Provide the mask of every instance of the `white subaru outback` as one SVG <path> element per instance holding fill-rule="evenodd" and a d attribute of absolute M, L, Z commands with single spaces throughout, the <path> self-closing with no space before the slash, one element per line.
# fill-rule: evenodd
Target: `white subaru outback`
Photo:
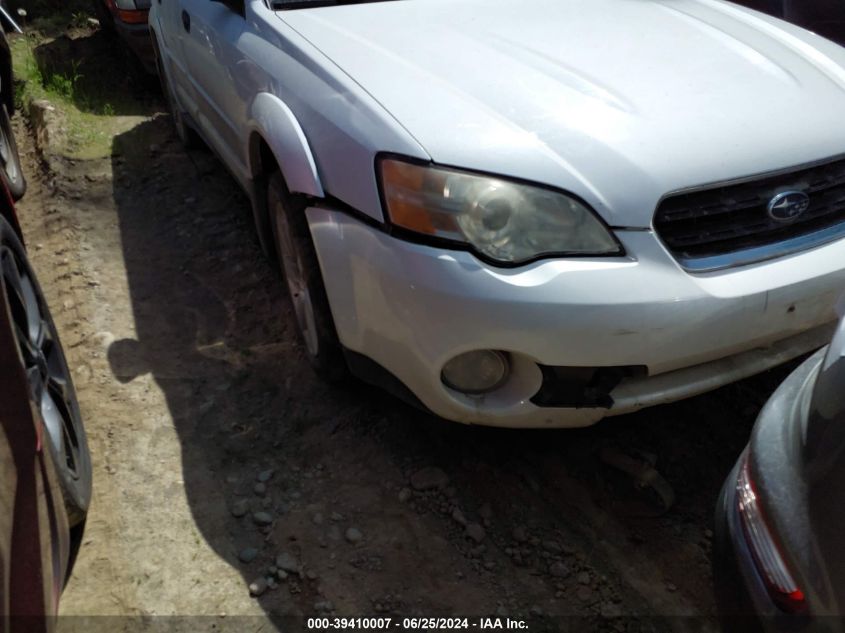
<path fill-rule="evenodd" d="M 278 253 L 305 347 L 317 372 L 332 378 L 346 371 L 392 390 L 445 418 L 467 423 L 520 427 L 583 426 L 609 416 L 698 394 L 786 361 L 821 346 L 832 332 L 837 300 L 845 290 L 845 49 L 795 26 L 720 0 L 153 0 L 150 21 L 159 67 L 177 129 L 186 142 L 198 134 L 218 155 L 251 197 L 259 238 L 267 251 Z"/>

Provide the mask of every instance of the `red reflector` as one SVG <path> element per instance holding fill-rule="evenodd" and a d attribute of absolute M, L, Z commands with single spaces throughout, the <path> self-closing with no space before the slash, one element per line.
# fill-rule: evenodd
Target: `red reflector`
<path fill-rule="evenodd" d="M 148 22 L 148 10 L 121 10 L 117 9 L 115 13 L 118 20 L 127 24 L 144 24 Z"/>
<path fill-rule="evenodd" d="M 750 548 L 757 568 L 770 595 L 779 608 L 789 613 L 799 613 L 805 611 L 807 606 L 804 593 L 798 588 L 797 584 L 787 566 L 767 525 L 750 472 L 749 460 L 747 453 L 743 456 L 736 487 L 740 520 L 745 538 Z"/>

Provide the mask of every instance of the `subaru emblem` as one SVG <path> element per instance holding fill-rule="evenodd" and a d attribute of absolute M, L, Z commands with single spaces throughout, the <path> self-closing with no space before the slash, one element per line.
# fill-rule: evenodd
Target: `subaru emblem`
<path fill-rule="evenodd" d="M 774 220 L 780 222 L 790 222 L 795 220 L 805 213 L 810 205 L 810 198 L 806 193 L 799 191 L 787 191 L 775 195 L 770 201 L 768 205 L 768 215 Z"/>

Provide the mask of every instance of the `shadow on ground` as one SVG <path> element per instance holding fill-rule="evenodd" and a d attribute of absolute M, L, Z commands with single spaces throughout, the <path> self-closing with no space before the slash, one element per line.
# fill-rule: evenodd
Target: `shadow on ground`
<path fill-rule="evenodd" d="M 711 517 L 719 487 L 745 443 L 756 413 L 786 370 L 776 371 L 689 401 L 607 421 L 591 429 L 568 431 L 512 431 L 460 426 L 439 421 L 361 384 L 332 388 L 315 380 L 300 349 L 289 304 L 274 266 L 263 258 L 252 230 L 247 201 L 217 161 L 205 152 L 185 153 L 172 136 L 167 117 L 155 118 L 114 139 L 114 191 L 137 338 L 114 342 L 108 352 L 114 374 L 125 383 L 149 371 L 164 394 L 181 444 L 185 490 L 200 534 L 218 555 L 243 574 L 244 586 L 269 574 L 280 553 L 289 556 L 287 578 L 261 596 L 260 604 L 280 627 L 286 614 L 339 613 L 343 615 L 522 614 L 542 622 L 559 615 L 594 617 L 687 614 L 713 616 L 709 566 Z M 677 494 L 677 504 L 661 515 L 596 457 L 607 445 L 651 455 Z M 440 469 L 449 480 L 419 491 L 408 488 L 410 476 L 425 467 Z M 253 561 L 241 562 L 238 554 L 251 547 L 257 550 Z"/>
<path fill-rule="evenodd" d="M 140 63 L 115 34 L 105 29 L 79 28 L 63 29 L 60 35 L 37 46 L 33 52 L 42 83 L 45 87 L 71 101 L 80 111 L 102 115 L 150 115 L 154 103 L 150 98 L 151 89 L 158 86 L 157 78 L 145 72 Z"/>

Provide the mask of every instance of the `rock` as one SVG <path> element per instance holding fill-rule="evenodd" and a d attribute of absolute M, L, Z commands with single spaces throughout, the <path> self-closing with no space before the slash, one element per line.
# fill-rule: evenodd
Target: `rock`
<path fill-rule="evenodd" d="M 471 539 L 477 543 L 481 543 L 485 539 L 486 535 L 484 528 L 480 525 L 476 523 L 471 523 L 466 526 L 466 535 Z"/>
<path fill-rule="evenodd" d="M 514 540 L 518 543 L 524 543 L 528 541 L 528 536 L 527 529 L 523 526 L 518 526 L 513 529 L 512 535 Z"/>
<path fill-rule="evenodd" d="M 262 483 L 266 483 L 273 477 L 274 471 L 273 469 L 269 469 L 263 471 L 258 474 L 256 478 L 258 482 Z"/>
<path fill-rule="evenodd" d="M 549 570 L 550 574 L 556 578 L 568 578 L 572 573 L 571 569 L 565 563 L 557 561 L 551 564 Z"/>
<path fill-rule="evenodd" d="M 328 538 L 333 541 L 339 541 L 343 538 L 339 526 L 333 525 L 328 528 L 327 534 Z"/>
<path fill-rule="evenodd" d="M 268 588 L 272 590 L 277 588 L 277 583 L 274 577 L 269 577 L 265 580 L 267 580 Z"/>
<path fill-rule="evenodd" d="M 243 563 L 248 564 L 254 561 L 257 557 L 259 552 L 257 548 L 252 547 L 248 547 L 240 551 L 238 555 L 239 560 Z"/>
<path fill-rule="evenodd" d="M 263 511 L 253 513 L 253 520 L 256 525 L 263 526 L 268 526 L 273 523 L 273 519 L 272 515 L 264 511 Z"/>
<path fill-rule="evenodd" d="M 455 508 L 453 511 L 451 516 L 453 520 L 461 525 L 466 526 L 467 524 L 467 520 L 459 508 Z"/>
<path fill-rule="evenodd" d="M 358 528 L 354 527 L 349 527 L 345 533 L 345 537 L 348 542 L 352 544 L 356 544 L 363 540 L 363 534 Z"/>
<path fill-rule="evenodd" d="M 401 489 L 398 496 L 400 503 L 404 503 L 408 502 L 411 498 L 413 493 L 410 489 L 406 487 Z"/>
<path fill-rule="evenodd" d="M 484 568 L 489 571 L 493 571 L 494 570 L 496 566 L 494 561 L 490 560 L 489 560 L 484 563 Z"/>
<path fill-rule="evenodd" d="M 591 600 L 593 596 L 593 590 L 588 586 L 582 585 L 584 586 L 579 587 L 576 593 L 578 599 L 583 602 L 587 602 Z"/>
<path fill-rule="evenodd" d="M 259 496 L 264 496 L 267 491 L 267 486 L 263 483 L 256 483 L 253 489 L 254 493 Z"/>
<path fill-rule="evenodd" d="M 670 582 L 666 584 L 666 589 L 670 592 L 674 593 L 678 590 L 677 586 L 673 583 Z"/>
<path fill-rule="evenodd" d="M 295 574 L 299 572 L 300 566 L 297 560 L 291 555 L 289 553 L 283 552 L 276 557 L 275 564 L 278 569 L 288 573 L 293 573 Z"/>
<path fill-rule="evenodd" d="M 336 512 L 332 512 L 330 515 L 330 520 L 333 522 L 339 522 L 344 520 L 344 516 L 340 513 Z"/>
<path fill-rule="evenodd" d="M 259 578 L 252 582 L 249 586 L 249 591 L 251 596 L 256 597 L 260 596 L 265 593 L 268 587 L 267 581 L 263 578 Z"/>
<path fill-rule="evenodd" d="M 306 573 L 306 578 L 313 581 L 318 579 L 318 574 L 314 571 L 309 569 Z"/>
<path fill-rule="evenodd" d="M 238 500 L 233 503 L 230 507 L 230 511 L 232 515 L 237 518 L 241 518 L 247 514 L 249 508 L 247 500 Z"/>
<path fill-rule="evenodd" d="M 589 585 L 591 580 L 590 574 L 587 572 L 580 572 L 577 577 L 578 583 L 584 585 Z"/>
<path fill-rule="evenodd" d="M 418 491 L 425 491 L 435 489 L 441 489 L 446 487 L 449 482 L 449 476 L 442 470 L 435 467 L 426 467 L 412 474 L 410 480 L 412 488 Z"/>
<path fill-rule="evenodd" d="M 318 601 L 314 603 L 314 611 L 319 612 L 329 612 L 334 610 L 334 604 L 330 601 L 326 600 L 324 601 Z"/>
<path fill-rule="evenodd" d="M 547 551 L 551 553 L 558 554 L 562 552 L 562 546 L 556 541 L 552 540 L 548 540 L 543 542 L 543 548 Z"/>
<path fill-rule="evenodd" d="M 479 509 L 479 514 L 483 519 L 488 520 L 492 519 L 493 513 L 492 506 L 488 503 L 484 503 Z"/>
<path fill-rule="evenodd" d="M 530 608 L 530 615 L 534 617 L 540 617 L 543 615 L 543 611 L 539 606 L 535 605 Z"/>
<path fill-rule="evenodd" d="M 704 530 L 704 536 L 708 539 L 712 539 L 714 535 L 713 531 L 709 528 Z"/>
<path fill-rule="evenodd" d="M 499 605 L 496 612 L 496 615 L 500 617 L 507 617 L 509 613 L 507 609 L 504 605 Z"/>
<path fill-rule="evenodd" d="M 278 569 L 275 574 L 276 578 L 280 581 L 282 581 L 286 580 L 288 576 L 287 572 L 284 572 L 286 571 Z"/>
<path fill-rule="evenodd" d="M 317 513 L 312 516 L 312 523 L 316 525 L 322 525 L 324 521 L 324 517 L 321 513 Z"/>

